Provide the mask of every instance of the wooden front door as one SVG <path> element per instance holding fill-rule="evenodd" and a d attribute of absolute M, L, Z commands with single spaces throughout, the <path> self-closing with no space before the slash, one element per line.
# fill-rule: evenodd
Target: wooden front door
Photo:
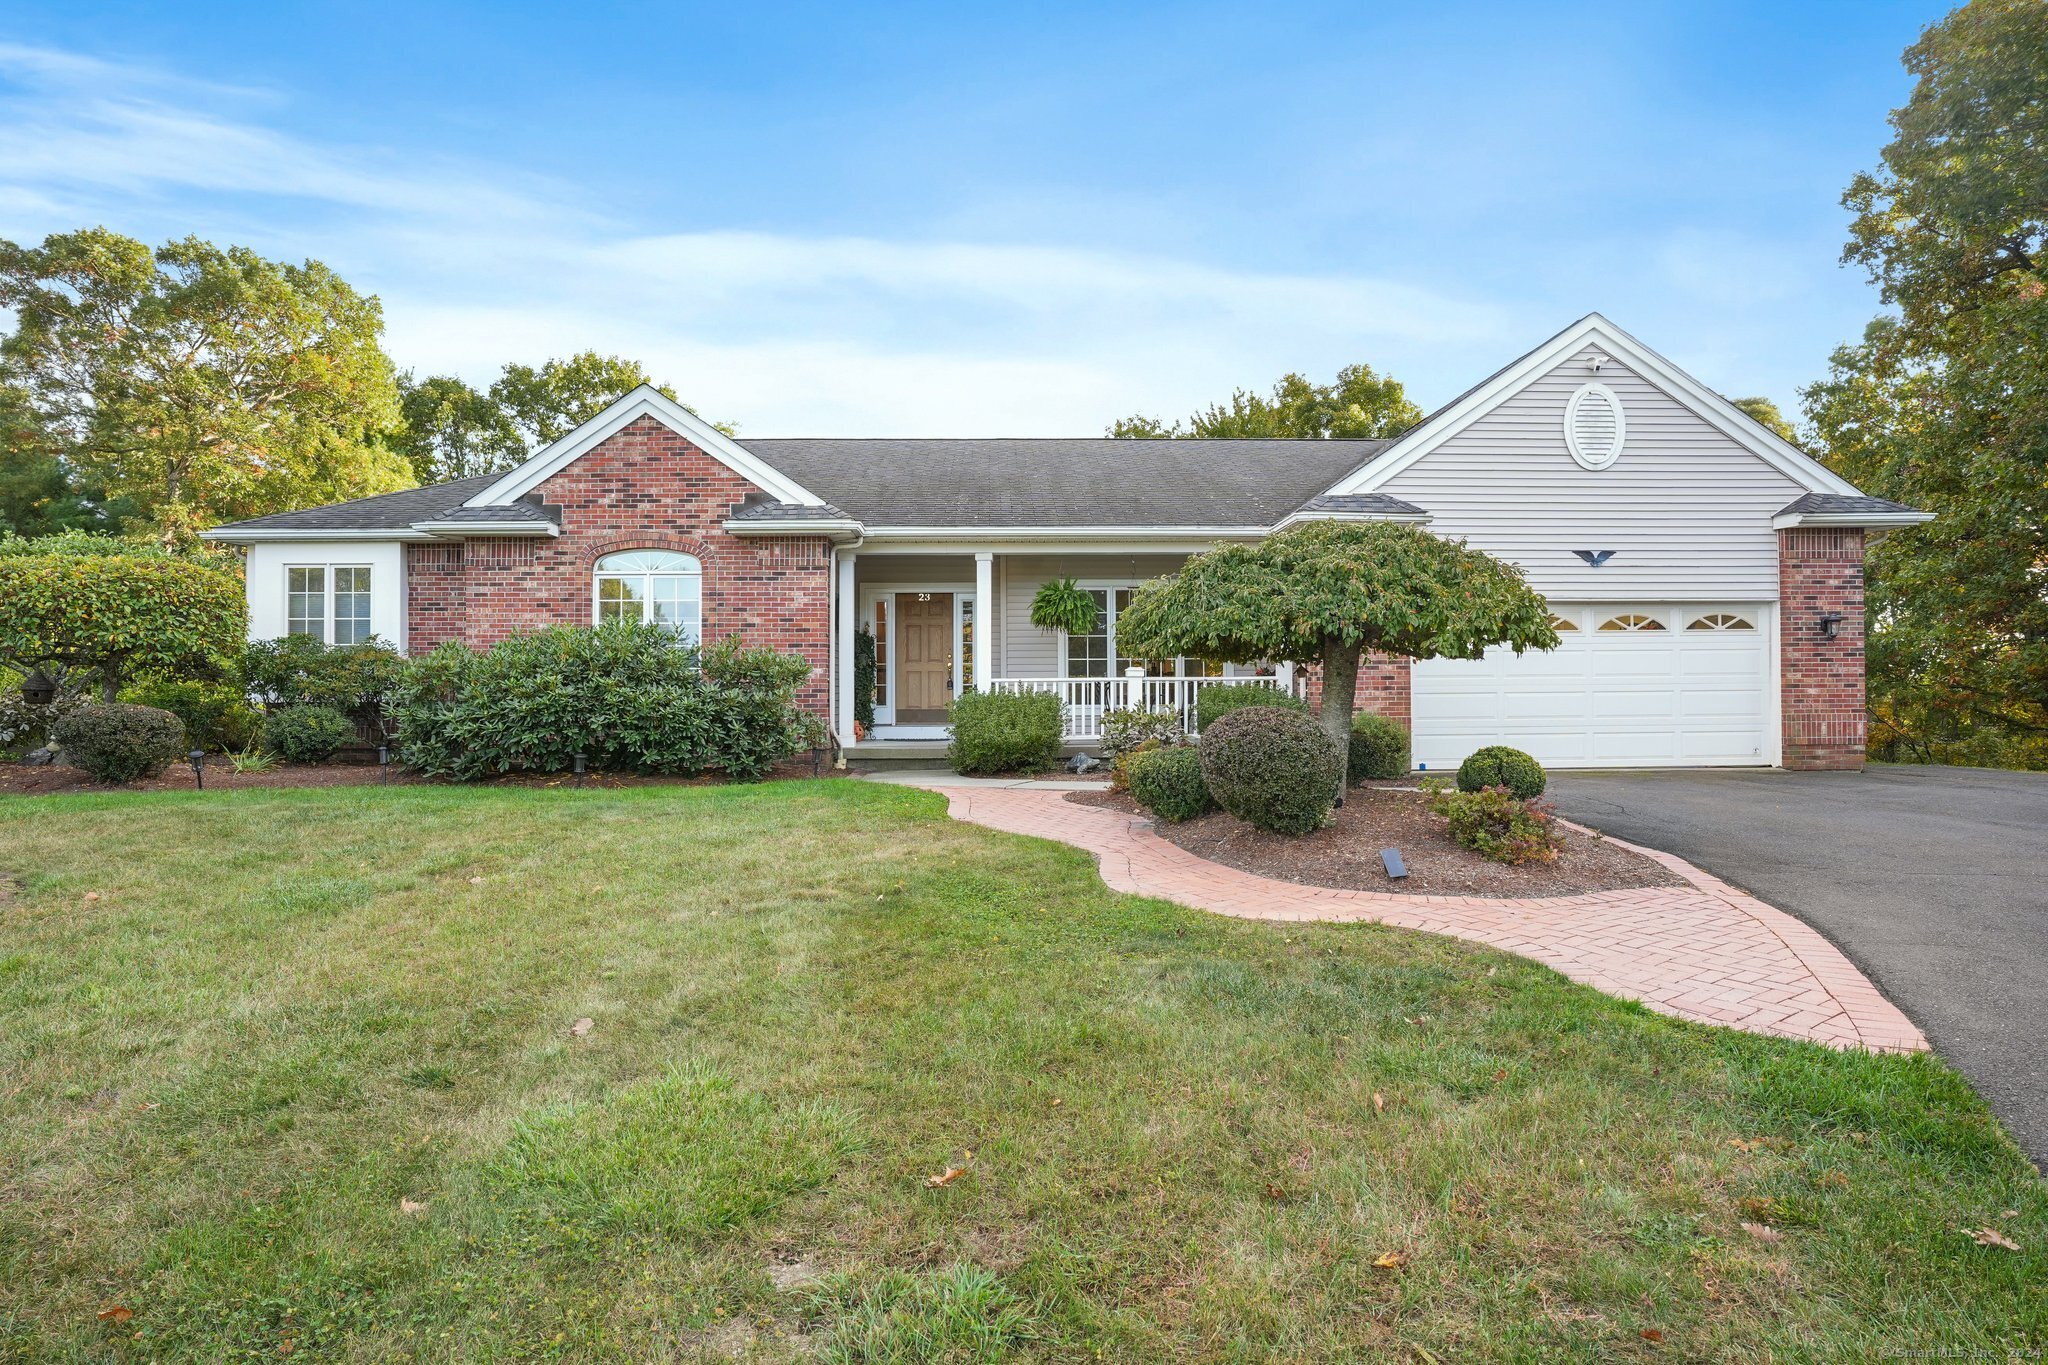
<path fill-rule="evenodd" d="M 898 724 L 942 724 L 952 698 L 951 669 L 953 646 L 953 596 L 949 593 L 909 593 L 896 594 L 897 630 L 897 702 L 893 717 Z"/>

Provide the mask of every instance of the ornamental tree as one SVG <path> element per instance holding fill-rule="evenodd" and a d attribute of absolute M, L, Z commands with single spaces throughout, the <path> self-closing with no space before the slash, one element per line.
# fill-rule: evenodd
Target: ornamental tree
<path fill-rule="evenodd" d="M 96 677 L 103 700 L 113 701 L 123 681 L 141 671 L 190 676 L 214 676 L 240 647 L 246 622 L 242 577 L 229 563 L 124 547 L 111 553 L 104 537 L 51 537 L 58 544 L 41 553 L 35 541 L 0 541 L 0 662 L 24 672 L 40 667 L 59 671 L 88 670 Z"/>
<path fill-rule="evenodd" d="M 1302 523 L 1253 545 L 1230 545 L 1190 558 L 1177 574 L 1145 585 L 1118 618 L 1119 651 L 1133 657 L 1196 656 L 1239 664 L 1263 660 L 1321 665 L 1323 679 L 1320 724 L 1341 755 L 1346 755 L 1361 654 L 1371 651 L 1414 658 L 1477 658 L 1490 646 L 1506 644 L 1518 651 L 1557 647 L 1546 603 L 1511 565 L 1406 523 Z"/>

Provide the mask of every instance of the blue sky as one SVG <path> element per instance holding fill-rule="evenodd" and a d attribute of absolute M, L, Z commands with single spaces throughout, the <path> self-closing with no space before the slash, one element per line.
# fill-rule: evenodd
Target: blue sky
<path fill-rule="evenodd" d="M 1786 406 L 1879 306 L 1861 273 L 1839 266 L 1847 179 L 1872 164 L 1909 86 L 1898 55 L 1942 9 L 1880 0 L 1822 3 L 1115 6 L 605 5 L 237 5 L 15 1 L 0 21 L 0 235 L 21 240 L 96 222 L 153 242 L 188 233 L 328 263 L 385 303 L 388 348 L 402 366 L 487 380 L 501 364 L 591 348 L 639 357 L 697 408 L 755 435 L 1079 434 L 1132 410 L 1173 415 L 1293 369 L 1321 377 L 1361 359 L 1400 377 L 1428 408 L 1586 312 L 1598 309 L 1726 394 L 1767 393 Z"/>

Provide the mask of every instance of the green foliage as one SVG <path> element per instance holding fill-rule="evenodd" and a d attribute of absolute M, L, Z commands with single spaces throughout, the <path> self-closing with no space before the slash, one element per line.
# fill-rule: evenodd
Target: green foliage
<path fill-rule="evenodd" d="M 100 227 L 47 237 L 39 248 L 0 241 L 0 305 L 13 310 L 16 329 L 0 342 L 0 380 L 21 389 L 46 449 L 113 496 L 124 497 L 169 538 L 215 522 L 408 487 L 411 473 L 380 439 L 399 419 L 391 364 L 380 348 L 382 309 L 315 261 L 293 266 L 189 238 L 155 249 Z"/>
<path fill-rule="evenodd" d="M 104 697 L 111 699 L 124 678 L 140 672 L 172 676 L 217 677 L 240 648 L 246 616 L 240 573 L 217 560 L 148 553 L 108 552 L 101 537 L 57 537 L 49 553 L 34 552 L 44 541 L 0 542 L 0 661 L 23 670 L 49 664 L 95 672 Z"/>
<path fill-rule="evenodd" d="M 1085 635 L 1094 632 L 1100 610 L 1093 594 L 1080 588 L 1072 577 L 1050 579 L 1040 585 L 1033 597 L 1030 618 L 1033 625 L 1043 630 L 1064 632 L 1071 635 Z"/>
<path fill-rule="evenodd" d="M 237 774 L 266 772 L 276 768 L 277 757 L 256 747 L 248 747 L 239 751 L 230 753 L 229 759 L 232 768 Z"/>
<path fill-rule="evenodd" d="M 1305 834 L 1322 826 L 1328 819 L 1343 773 L 1343 755 L 1313 719 L 1302 713 L 1278 707 L 1245 707 L 1227 714 L 1202 733 L 1199 743 L 1200 766 L 1209 792 L 1219 807 L 1261 829 L 1287 834 Z"/>
<path fill-rule="evenodd" d="M 1855 177 L 1843 200 L 1856 215 L 1843 259 L 1866 266 L 1891 311 L 1869 324 L 1860 342 L 1835 352 L 1828 378 L 1803 391 L 1807 420 L 1826 448 L 1828 464 L 1869 492 L 1939 514 L 1931 524 L 1889 534 L 1867 557 L 1868 665 L 1876 747 L 1897 757 L 2048 766 L 2048 600 L 2040 579 L 2048 558 L 2048 134 L 2048 8 L 2031 0 L 1976 0 L 1927 28 L 1904 58 L 1916 82 L 1909 101 L 1890 116 L 1894 131 L 1880 170 Z"/>
<path fill-rule="evenodd" d="M 718 769 L 737 780 L 756 780 L 811 740 L 815 729 L 795 704 L 796 688 L 810 675 L 807 661 L 727 640 L 698 650 L 656 626 L 609 623 L 596 629 L 557 627 L 516 635 L 484 652 L 450 643 L 409 662 L 385 700 L 398 758 L 407 765 L 430 775 L 468 780 L 509 771 L 564 772 L 581 751 L 595 770 L 695 774 Z"/>
<path fill-rule="evenodd" d="M 1351 523 L 1312 520 L 1252 544 L 1227 546 L 1190 558 L 1176 575 L 1144 585 L 1118 617 L 1119 649 L 1136 657 L 1192 656 L 1238 663 L 1266 660 L 1321 664 L 1324 683 L 1320 723 L 1339 756 L 1339 778 L 1348 759 L 1350 727 L 1360 656 L 1366 650 L 1414 658 L 1478 658 L 1488 646 L 1507 644 L 1516 650 L 1556 648 L 1548 606 L 1513 566 L 1414 526 L 1388 522 Z"/>
<path fill-rule="evenodd" d="M 331 647 L 311 636 L 297 635 L 247 643 L 242 652 L 241 672 L 250 691 L 275 707 L 325 706 L 354 717 L 376 709 L 405 673 L 406 662 L 392 647 L 374 638 L 357 644 Z"/>
<path fill-rule="evenodd" d="M 1172 746 L 1134 754 L 1129 766 L 1129 789 L 1134 799 L 1161 818 L 1174 824 L 1199 817 L 1214 807 L 1203 773 L 1201 758 L 1197 748 L 1190 746 Z"/>
<path fill-rule="evenodd" d="M 1347 779 L 1353 784 L 1366 780 L 1388 780 L 1407 776 L 1411 769 L 1410 732 L 1396 720 L 1370 712 L 1359 712 L 1352 720 Z"/>
<path fill-rule="evenodd" d="M 1332 384 L 1317 384 L 1293 372 L 1276 381 L 1268 398 L 1243 389 L 1235 390 L 1228 406 L 1217 404 L 1169 425 L 1153 417 L 1137 415 L 1114 422 L 1106 434 L 1121 438 L 1385 438 L 1399 435 L 1422 420 L 1423 412 L 1407 399 L 1402 384 L 1390 377 L 1379 377 L 1369 365 L 1359 364 L 1341 368 Z"/>
<path fill-rule="evenodd" d="M 963 1263 L 919 1273 L 889 1268 L 868 1282 L 844 1275 L 827 1278 L 810 1294 L 807 1311 L 824 1343 L 820 1357 L 828 1365 L 975 1365 L 1017 1358 L 1039 1334 L 1033 1308 L 987 1269 Z"/>
<path fill-rule="evenodd" d="M 267 751 L 289 761 L 307 763 L 326 763 L 340 750 L 358 744 L 357 732 L 349 718 L 340 711 L 328 706 L 307 704 L 290 706 L 268 712 L 262 722 L 262 740 Z"/>
<path fill-rule="evenodd" d="M 1796 434 L 1792 425 L 1772 399 L 1761 396 L 1730 399 L 1732 405 L 1744 413 L 1757 423 L 1789 443 L 1796 442 Z"/>
<path fill-rule="evenodd" d="M 160 709 L 115 703 L 84 707 L 64 717 L 52 727 L 52 737 L 67 759 L 99 782 L 124 783 L 159 774 L 186 754 L 184 728 L 176 716 Z"/>
<path fill-rule="evenodd" d="M 64 717 L 93 703 L 92 696 L 81 686 L 91 678 L 83 673 L 64 674 L 61 669 L 53 679 L 58 685 L 57 695 L 52 702 L 30 705 L 19 691 L 25 676 L 0 668 L 0 753 L 17 753 L 40 747 L 49 741 L 52 728 Z"/>
<path fill-rule="evenodd" d="M 1431 811 L 1447 819 L 1454 841 L 1494 861 L 1515 865 L 1536 861 L 1555 861 L 1562 846 L 1548 802 L 1520 799 L 1503 786 L 1490 786 L 1475 790 L 1453 790 L 1439 779 L 1424 784 Z"/>
<path fill-rule="evenodd" d="M 1056 765 L 1061 745 L 1062 713 L 1059 697 L 1051 692 L 998 693 L 966 692 L 953 702 L 948 715 L 953 734 L 948 750 L 948 761 L 961 774 L 985 774 L 1044 771 Z"/>
<path fill-rule="evenodd" d="M 215 752 L 243 749 L 254 741 L 262 724 L 262 717 L 247 701 L 238 688 L 230 685 L 189 680 L 152 679 L 127 687 L 120 696 L 123 702 L 160 709 L 176 715 L 184 726 L 188 747 Z"/>
<path fill-rule="evenodd" d="M 877 668 L 877 642 L 871 631 L 863 626 L 856 632 L 854 663 L 854 699 L 855 719 L 863 733 L 872 733 L 875 726 L 875 699 Z"/>
<path fill-rule="evenodd" d="M 31 404 L 26 388 L 0 380 L 0 536 L 42 537 L 64 531 L 99 529 L 118 522 L 135 510 L 128 501 L 109 498 L 104 488 L 66 464 Z"/>
<path fill-rule="evenodd" d="M 1123 707 L 1104 712 L 1100 720 L 1099 755 L 1105 762 L 1112 762 L 1124 754 L 1150 742 L 1157 744 L 1177 742 L 1181 736 L 1178 713 L 1173 711 L 1153 710 L 1142 707 Z"/>
<path fill-rule="evenodd" d="M 1130 787 L 1132 766 L 1141 757 L 1166 747 L 1166 740 L 1156 737 L 1147 737 L 1111 756 L 1109 763 L 1109 789 L 1118 792 L 1128 791 Z"/>
<path fill-rule="evenodd" d="M 1540 764 L 1525 752 L 1506 746 L 1486 746 L 1476 751 L 1461 764 L 1457 776 L 1458 789 L 1469 794 L 1490 787 L 1504 787 L 1517 798 L 1526 800 L 1541 795 L 1547 785 L 1547 776 Z"/>
<path fill-rule="evenodd" d="M 1281 707 L 1306 714 L 1309 708 L 1305 702 L 1277 688 L 1248 683 L 1209 686 L 1198 689 L 1196 701 L 1196 729 L 1199 734 L 1224 715 L 1247 706 Z"/>

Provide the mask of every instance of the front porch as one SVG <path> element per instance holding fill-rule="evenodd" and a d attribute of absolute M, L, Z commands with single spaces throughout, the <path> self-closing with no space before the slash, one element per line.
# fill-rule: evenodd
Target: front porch
<path fill-rule="evenodd" d="M 950 702 L 968 690 L 1054 693 L 1061 700 L 1064 740 L 1073 752 L 1095 747 L 1105 713 L 1129 706 L 1174 713 L 1192 734 L 1201 691 L 1217 685 L 1248 683 L 1292 692 L 1295 682 L 1289 666 L 1228 665 L 1200 659 L 1137 659 L 1123 652 L 1115 621 L 1139 584 L 1177 569 L 1200 544 L 1172 548 L 961 550 L 956 546 L 839 552 L 835 594 L 833 730 L 849 757 L 916 756 L 942 759 Z M 1097 629 L 1083 636 L 1041 629 L 1030 622 L 1032 599 L 1044 582 L 1070 577 L 1097 599 Z M 856 736 L 856 639 L 863 630 L 874 639 L 873 728 Z"/>

